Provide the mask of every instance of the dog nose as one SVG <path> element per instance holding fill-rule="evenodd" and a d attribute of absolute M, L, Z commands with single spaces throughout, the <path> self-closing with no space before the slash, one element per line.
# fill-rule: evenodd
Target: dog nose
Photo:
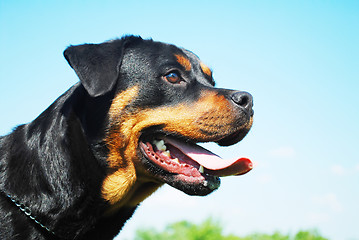
<path fill-rule="evenodd" d="M 253 99 L 252 95 L 247 92 L 241 91 L 236 91 L 238 92 L 234 92 L 231 97 L 232 101 L 239 106 L 244 109 L 249 113 L 252 115 L 253 115 L 253 108 L 252 110 L 253 104 Z"/>

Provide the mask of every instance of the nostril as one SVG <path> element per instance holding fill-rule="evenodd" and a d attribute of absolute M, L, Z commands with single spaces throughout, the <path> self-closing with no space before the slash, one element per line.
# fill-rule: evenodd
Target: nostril
<path fill-rule="evenodd" d="M 249 93 L 245 92 L 236 92 L 232 94 L 232 101 L 238 105 L 244 108 L 248 111 L 250 111 L 252 108 L 253 103 L 252 102 L 252 97 Z"/>
<path fill-rule="evenodd" d="M 244 96 L 246 95 L 242 96 L 237 100 L 237 104 L 244 107 L 248 105 L 249 100 L 248 96 Z"/>

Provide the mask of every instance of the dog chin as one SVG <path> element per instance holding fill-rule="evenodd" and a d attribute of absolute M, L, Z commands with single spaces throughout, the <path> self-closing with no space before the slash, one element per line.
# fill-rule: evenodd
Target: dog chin
<path fill-rule="evenodd" d="M 189 195 L 204 196 L 209 194 L 220 187 L 220 182 L 221 182 L 219 177 L 207 175 L 207 176 L 199 178 L 195 178 L 186 176 L 179 174 L 178 175 L 170 176 L 163 176 L 164 181 L 171 186 L 179 190 L 180 190 Z"/>

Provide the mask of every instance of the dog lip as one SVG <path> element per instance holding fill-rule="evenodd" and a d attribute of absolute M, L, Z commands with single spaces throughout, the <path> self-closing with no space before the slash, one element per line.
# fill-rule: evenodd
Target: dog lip
<path fill-rule="evenodd" d="M 193 162 L 194 166 L 190 164 L 180 164 L 182 165 L 161 159 L 153 153 L 152 145 L 148 142 L 144 143 L 143 141 L 139 141 L 139 146 L 140 150 L 143 155 L 144 159 L 146 159 L 143 163 L 148 166 L 148 170 L 156 179 L 160 181 L 168 184 L 190 195 L 195 195 L 204 196 L 219 188 L 220 184 L 220 178 L 216 176 L 210 175 L 207 173 L 200 173 L 199 169 L 199 165 L 197 166 L 195 162 Z M 159 159 L 154 159 L 157 157 Z"/>
<path fill-rule="evenodd" d="M 245 137 L 249 130 L 242 129 L 237 131 L 236 131 L 228 135 L 227 135 L 220 139 L 215 141 L 218 145 L 223 146 L 230 146 L 235 144 L 239 142 Z"/>
<path fill-rule="evenodd" d="M 140 142 L 140 146 L 142 151 L 147 157 L 147 158 L 159 167 L 164 170 L 173 174 L 179 174 L 195 178 L 199 178 L 203 179 L 203 178 L 202 174 L 198 171 L 199 166 L 196 162 L 192 161 L 190 159 L 182 160 L 187 157 L 183 155 L 181 158 L 182 163 L 176 162 L 175 159 L 171 159 L 171 157 L 166 156 L 162 153 L 160 153 L 153 148 L 151 143 L 147 142 L 146 143 L 142 142 Z M 177 161 L 179 161 L 178 158 Z"/>

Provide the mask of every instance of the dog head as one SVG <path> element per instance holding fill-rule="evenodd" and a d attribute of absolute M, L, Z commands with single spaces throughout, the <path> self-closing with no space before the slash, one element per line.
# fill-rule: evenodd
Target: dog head
<path fill-rule="evenodd" d="M 231 160 L 224 160 L 195 144 L 201 142 L 215 142 L 222 146 L 232 145 L 243 139 L 251 127 L 253 119 L 252 97 L 249 93 L 232 90 L 215 88 L 211 70 L 193 53 L 169 44 L 148 40 L 144 40 L 139 37 L 130 36 L 100 44 L 88 44 L 70 47 L 63 53 L 78 76 L 84 88 L 92 99 L 99 99 L 106 95 L 112 95 L 104 123 L 104 136 L 102 140 L 107 150 L 104 157 L 107 165 L 107 175 L 104 180 L 102 191 L 103 198 L 114 204 L 126 201 L 131 201 L 136 204 L 144 199 L 163 183 L 167 183 L 174 187 L 191 195 L 206 195 L 219 187 L 221 176 L 244 174 L 253 168 L 250 160 L 243 158 Z"/>

